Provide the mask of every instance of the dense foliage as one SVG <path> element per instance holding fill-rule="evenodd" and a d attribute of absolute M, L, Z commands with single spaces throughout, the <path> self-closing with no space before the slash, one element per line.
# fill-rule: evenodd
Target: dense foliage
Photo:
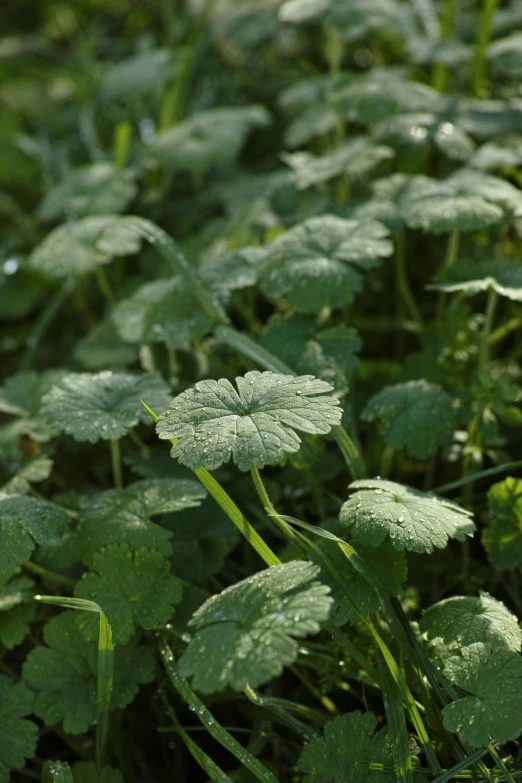
<path fill-rule="evenodd" d="M 0 10 L 0 580 L 0 783 L 30 779 L 51 783 L 187 782 L 400 783 L 522 780 L 522 460 L 521 304 L 522 300 L 522 4 L 495 0 L 208 0 L 6 1 Z"/>

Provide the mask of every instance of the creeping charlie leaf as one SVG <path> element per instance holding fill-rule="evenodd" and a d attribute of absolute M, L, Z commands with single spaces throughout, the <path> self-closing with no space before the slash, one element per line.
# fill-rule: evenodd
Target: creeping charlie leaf
<path fill-rule="evenodd" d="M 167 556 L 171 554 L 170 531 L 150 521 L 151 517 L 198 506 L 206 494 L 200 483 L 194 480 L 173 478 L 152 478 L 135 482 L 124 489 L 109 490 L 96 495 L 79 511 L 78 551 L 83 561 L 88 564 L 92 563 L 93 555 L 108 544 L 125 543 L 134 548 L 149 547 L 157 550 Z"/>
<path fill-rule="evenodd" d="M 381 426 L 381 434 L 386 444 L 394 449 L 405 449 L 408 455 L 414 458 L 424 460 L 434 455 L 439 447 L 446 446 L 451 442 L 456 424 L 456 419 L 452 398 L 440 385 L 421 380 L 417 380 L 385 387 L 370 399 L 362 413 L 362 419 L 371 422 L 379 419 Z"/>
<path fill-rule="evenodd" d="M 519 627 L 517 618 L 509 612 L 505 605 L 485 592 L 481 592 L 479 597 L 467 596 L 457 596 L 443 600 L 433 605 L 423 614 L 420 624 L 421 631 L 427 632 L 428 639 L 442 638 L 445 644 L 463 647 L 476 642 L 491 642 L 498 648 L 503 646 L 507 649 L 520 652 L 522 645 L 522 633 Z"/>
<path fill-rule="evenodd" d="M 477 642 L 462 648 L 461 655 L 451 657 L 446 663 L 444 670 L 446 677 L 454 684 L 470 694 L 454 701 L 443 708 L 443 719 L 445 728 L 450 731 L 459 733 L 462 739 L 473 747 L 486 747 L 492 740 L 501 744 L 518 738 L 522 730 L 522 656 L 517 652 L 510 651 L 503 645 Z"/>
<path fill-rule="evenodd" d="M 349 489 L 358 490 L 341 506 L 340 521 L 350 528 L 352 535 L 363 545 L 378 546 L 389 537 L 394 548 L 420 553 L 431 553 L 436 548 L 445 548 L 450 538 L 463 541 L 474 533 L 475 526 L 471 518 L 471 513 L 449 501 L 391 481 L 376 479 L 367 479 L 351 482 Z"/>
<path fill-rule="evenodd" d="M 45 625 L 43 635 L 45 645 L 36 646 L 29 654 L 23 666 L 23 680 L 36 694 L 34 713 L 50 726 L 63 720 L 64 731 L 71 734 L 85 733 L 96 720 L 97 643 L 88 643 L 78 629 L 76 612 L 68 611 L 60 614 Z M 137 694 L 139 684 L 151 682 L 154 676 L 154 659 L 150 648 L 128 646 L 115 648 L 114 679 L 111 701 L 112 708 L 125 708 Z"/>
<path fill-rule="evenodd" d="M 69 518 L 64 510 L 60 506 L 23 495 L 12 495 L 0 499 L 0 581 L 11 575 L 22 564 L 29 559 L 35 547 L 35 543 L 40 544 L 58 544 L 61 536 L 69 526 Z"/>
<path fill-rule="evenodd" d="M 280 675 L 284 666 L 292 664 L 297 656 L 298 644 L 294 639 L 319 632 L 321 622 L 327 619 L 332 602 L 329 594 L 330 588 L 314 581 L 320 569 L 310 562 L 293 561 L 260 572 L 228 588 L 207 600 L 194 615 L 189 624 L 195 628 L 195 633 L 180 661 L 180 669 L 183 676 L 192 676 L 194 688 L 204 693 L 218 692 L 229 686 L 241 692 L 247 684 L 256 687 Z"/>
<path fill-rule="evenodd" d="M 471 296 L 487 290 L 493 290 L 499 295 L 514 301 L 522 302 L 522 262 L 512 259 L 497 259 L 499 260 L 460 261 L 456 264 L 441 271 L 427 288 L 448 292 L 463 291 L 466 295 Z"/>
<path fill-rule="evenodd" d="M 508 477 L 504 481 L 494 484 L 488 492 L 489 522 L 482 534 L 482 541 L 491 563 L 500 570 L 511 570 L 522 567 L 522 479 L 512 477 Z"/>
<path fill-rule="evenodd" d="M 227 379 L 202 381 L 174 398 L 168 410 L 161 415 L 157 424 L 157 432 L 160 439 L 178 439 L 170 454 L 192 470 L 202 467 L 213 471 L 232 458 L 241 471 L 246 471 L 253 466 L 259 467 L 280 462 L 286 452 L 297 452 L 302 442 L 294 430 L 315 434 L 325 434 L 340 422 L 342 413 L 337 399 L 327 394 L 333 389 L 330 385 L 309 375 L 295 377 L 266 372 L 251 371 L 236 379 L 238 392 Z"/>
<path fill-rule="evenodd" d="M 10 376 L 0 388 L 0 412 L 16 417 L 16 421 L 10 425 L 10 432 L 17 435 L 26 435 L 38 442 L 46 442 L 57 434 L 58 430 L 50 425 L 41 414 L 41 403 L 43 395 L 65 374 L 60 370 L 50 370 L 41 374 L 34 371 L 22 371 Z"/>
<path fill-rule="evenodd" d="M 150 630 L 168 622 L 174 612 L 174 607 L 181 599 L 182 591 L 180 582 L 171 575 L 169 562 L 159 551 L 145 547 L 133 551 L 127 544 L 112 544 L 93 555 L 93 573 L 85 574 L 75 588 L 75 597 L 96 601 L 101 606 L 111 625 L 114 641 L 122 645 L 130 640 L 138 627 Z M 97 638 L 98 625 L 97 618 L 82 612 L 78 619 L 79 626 L 85 630 L 86 636 L 93 639 Z"/>
<path fill-rule="evenodd" d="M 167 384 L 156 376 L 147 374 L 135 375 L 106 371 L 95 374 L 87 373 L 71 373 L 55 384 L 43 399 L 43 413 L 52 426 L 72 436 L 78 441 L 87 441 L 94 443 L 101 439 L 119 439 L 127 434 L 127 429 L 134 426 L 140 421 L 148 421 L 148 415 L 139 401 L 144 398 L 154 410 L 164 410 L 168 404 L 169 396 Z"/>
<path fill-rule="evenodd" d="M 261 268 L 261 289 L 266 296 L 272 298 L 285 296 L 298 312 L 309 313 L 318 313 L 323 307 L 340 308 L 353 301 L 354 295 L 362 290 L 362 272 L 380 265 L 382 259 L 392 254 L 393 243 L 388 239 L 389 233 L 382 223 L 371 220 L 347 220 L 329 214 L 310 218 L 290 229 L 267 246 L 265 260 Z"/>
<path fill-rule="evenodd" d="M 15 683 L 4 675 L 0 675 L 0 783 L 9 783 L 12 779 L 10 773 L 11 768 L 19 769 L 24 767 L 26 758 L 32 758 L 36 752 L 38 729 L 37 724 L 24 718 L 33 712 L 34 695 L 31 690 L 21 683 Z"/>

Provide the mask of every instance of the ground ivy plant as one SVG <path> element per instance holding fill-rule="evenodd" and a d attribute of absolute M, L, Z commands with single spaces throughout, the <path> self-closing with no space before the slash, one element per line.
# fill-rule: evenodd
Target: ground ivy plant
<path fill-rule="evenodd" d="M 149 783 L 207 781 L 222 783 L 443 783 L 460 780 L 513 783 L 522 780 L 522 346 L 522 101 L 522 14 L 518 4 L 488 0 L 239 0 L 41 3 L 7 0 L 0 17 L 0 783 Z"/>

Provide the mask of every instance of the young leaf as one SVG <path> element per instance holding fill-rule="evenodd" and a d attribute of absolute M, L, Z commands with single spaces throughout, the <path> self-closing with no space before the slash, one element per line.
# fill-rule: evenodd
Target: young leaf
<path fill-rule="evenodd" d="M 24 718 L 33 712 L 34 693 L 22 683 L 15 683 L 4 675 L 0 675 L 0 783 L 9 783 L 12 779 L 10 775 L 10 768 L 22 769 L 26 758 L 32 758 L 36 751 L 38 728 L 36 724 Z"/>
<path fill-rule="evenodd" d="M 36 544 L 56 544 L 69 525 L 70 520 L 66 513 L 60 506 L 21 495 L 14 495 L 0 498 L 0 536 L 2 543 L 0 550 L 0 582 L 11 574 L 30 557 Z"/>
<path fill-rule="evenodd" d="M 174 612 L 174 605 L 180 602 L 182 591 L 180 582 L 170 575 L 169 563 L 160 552 L 144 547 L 133 551 L 127 544 L 112 544 L 93 555 L 93 572 L 84 575 L 75 588 L 75 597 L 96 601 L 100 605 L 110 622 L 115 643 L 124 644 L 130 640 L 138 627 L 150 630 L 168 622 Z M 93 619 L 86 614 L 77 619 L 80 626 L 89 638 L 93 635 Z"/>
<path fill-rule="evenodd" d="M 324 215 L 305 220 L 276 239 L 266 248 L 267 254 L 261 270 L 261 290 L 269 297 L 287 296 L 288 300 L 298 312 L 316 313 L 326 306 L 337 308 L 347 305 L 362 288 L 362 271 L 379 266 L 382 258 L 392 255 L 393 245 L 389 240 L 387 228 L 376 221 L 347 220 L 331 215 Z"/>
<path fill-rule="evenodd" d="M 17 435 L 26 435 L 38 442 L 47 442 L 57 434 L 58 430 L 50 425 L 41 414 L 41 406 L 42 398 L 49 390 L 65 373 L 60 370 L 50 370 L 40 374 L 34 371 L 22 371 L 9 377 L 0 389 L 0 412 L 17 417 L 17 421 L 10 426 L 10 431 Z"/>
<path fill-rule="evenodd" d="M 490 515 L 490 520 L 482 535 L 482 541 L 491 563 L 500 570 L 511 570 L 522 567 L 522 479 L 508 477 L 502 482 L 498 482 L 491 487 L 488 493 L 488 503 Z"/>
<path fill-rule="evenodd" d="M 445 676 L 454 684 L 470 694 L 456 700 L 442 708 L 444 725 L 447 730 L 459 733 L 462 739 L 473 747 L 485 747 L 492 740 L 501 744 L 518 738 L 522 730 L 522 656 L 518 653 L 506 649 L 504 645 L 477 642 L 462 648 L 461 655 L 449 658 L 444 669 Z"/>
<path fill-rule="evenodd" d="M 460 261 L 452 267 L 442 270 L 428 288 L 446 292 L 463 291 L 466 295 L 471 296 L 486 290 L 493 290 L 499 295 L 518 302 L 522 302 L 522 264 L 518 261 L 512 259 L 498 260 Z"/>
<path fill-rule="evenodd" d="M 389 536 L 393 547 L 419 553 L 431 553 L 436 548 L 445 548 L 449 538 L 463 541 L 474 533 L 475 527 L 471 519 L 471 513 L 449 501 L 394 482 L 377 479 L 353 481 L 349 488 L 357 491 L 343 504 L 340 514 L 340 521 L 349 527 L 353 536 L 363 545 L 378 546 Z"/>
<path fill-rule="evenodd" d="M 124 543 L 134 548 L 147 547 L 159 550 L 163 555 L 170 555 L 173 550 L 169 542 L 172 533 L 149 520 L 155 516 L 198 506 L 206 494 L 200 483 L 194 480 L 170 478 L 140 480 L 122 489 L 109 490 L 94 496 L 79 512 L 78 551 L 84 563 L 91 564 L 94 553 L 107 545 L 115 543 Z"/>
<path fill-rule="evenodd" d="M 342 715 L 327 723 L 324 732 L 324 738 L 314 738 L 305 747 L 299 759 L 299 769 L 305 773 L 304 783 L 367 783 L 374 777 L 368 767 L 369 762 L 379 763 L 392 768 L 388 770 L 381 770 L 374 776 L 384 783 L 396 783 L 397 777 L 393 767 L 394 762 L 392 744 L 386 741 L 387 730 L 382 730 L 374 734 L 378 722 L 371 712 L 362 713 L 356 710 Z"/>
<path fill-rule="evenodd" d="M 33 252 L 29 260 L 30 266 L 52 278 L 75 278 L 95 270 L 99 265 L 109 263 L 114 256 L 122 256 L 136 253 L 140 246 L 140 239 L 113 215 L 103 215 L 84 218 L 74 223 L 62 225 L 53 230 Z"/>
<path fill-rule="evenodd" d="M 241 470 L 246 471 L 252 466 L 260 467 L 280 462 L 286 452 L 298 451 L 301 442 L 295 430 L 311 433 L 325 434 L 340 421 L 342 413 L 336 398 L 326 395 L 333 387 L 309 375 L 296 377 L 266 372 L 252 371 L 236 379 L 238 393 L 227 379 L 201 381 L 175 398 L 157 423 L 157 434 L 162 439 L 180 439 L 172 448 L 171 455 L 193 470 L 202 467 L 213 471 L 232 458 Z"/>
<path fill-rule="evenodd" d="M 503 645 L 506 649 L 520 652 L 522 645 L 522 633 L 519 627 L 517 618 L 509 612 L 505 605 L 485 592 L 481 592 L 479 597 L 467 596 L 458 596 L 446 599 L 429 607 L 422 617 L 420 627 L 430 640 L 440 637 L 448 645 L 456 645 L 460 648 L 476 642 L 490 642 L 500 649 Z"/>
<path fill-rule="evenodd" d="M 42 409 L 46 418 L 52 426 L 73 436 L 75 440 L 94 443 L 100 439 L 118 439 L 125 436 L 129 427 L 133 427 L 140 421 L 147 421 L 147 415 L 140 402 L 142 398 L 146 399 L 155 410 L 164 410 L 168 404 L 169 397 L 167 384 L 156 376 L 144 374 L 138 376 L 110 371 L 104 371 L 96 374 L 86 373 L 71 373 L 53 386 L 43 399 Z"/>
<path fill-rule="evenodd" d="M 332 602 L 328 594 L 329 588 L 313 581 L 320 569 L 312 563 L 294 561 L 287 564 L 272 567 L 256 574 L 212 597 L 195 613 L 189 625 L 195 627 L 195 633 L 180 661 L 181 676 L 193 675 L 193 688 L 205 693 L 221 692 L 227 685 L 240 692 L 247 684 L 256 687 L 281 674 L 284 666 L 293 663 L 297 656 L 298 645 L 293 637 L 300 638 L 320 631 L 320 623 L 327 618 Z"/>
<path fill-rule="evenodd" d="M 89 644 L 79 630 L 75 613 L 67 610 L 44 625 L 43 635 L 46 646 L 37 646 L 29 653 L 23 666 L 23 681 L 36 692 L 35 713 L 48 725 L 53 725 L 63 720 L 64 731 L 74 734 L 84 733 L 94 723 L 96 716 L 97 649 L 96 644 Z M 139 684 L 150 682 L 154 675 L 154 661 L 150 648 L 128 646 L 115 649 L 114 678 L 111 707 L 125 708 L 137 694 Z"/>
<path fill-rule="evenodd" d="M 371 422 L 379 419 L 381 426 L 381 434 L 387 445 L 395 449 L 405 449 L 409 456 L 424 460 L 434 455 L 439 447 L 446 446 L 451 442 L 456 424 L 456 417 L 451 396 L 441 386 L 422 380 L 417 380 L 385 387 L 370 399 L 362 413 L 362 419 Z"/>
<path fill-rule="evenodd" d="M 25 577 L 15 577 L 9 582 L 0 584 L 0 641 L 6 649 L 11 649 L 21 643 L 30 630 L 29 622 L 34 618 L 35 610 L 33 598 L 33 581 Z"/>

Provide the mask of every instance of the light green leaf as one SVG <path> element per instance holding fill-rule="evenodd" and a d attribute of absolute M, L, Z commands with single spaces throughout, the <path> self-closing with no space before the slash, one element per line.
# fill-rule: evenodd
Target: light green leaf
<path fill-rule="evenodd" d="M 71 373 L 55 384 L 43 399 L 42 409 L 46 418 L 52 426 L 72 436 L 78 441 L 87 441 L 94 443 L 100 439 L 118 439 L 125 436 L 129 427 L 133 427 L 140 421 L 148 421 L 148 415 L 139 401 L 144 398 L 156 412 L 163 410 L 168 406 L 169 395 L 167 384 L 158 377 L 146 374 L 134 375 L 109 371 L 104 371 L 96 374 L 86 373 Z"/>
<path fill-rule="evenodd" d="M 71 170 L 60 183 L 52 188 L 46 195 L 39 208 L 40 217 L 45 220 L 67 217 L 83 218 L 92 215 L 108 215 L 123 212 L 137 193 L 133 172 L 128 169 L 123 170 L 117 169 L 109 162 L 99 162 L 90 165 Z"/>
<path fill-rule="evenodd" d="M 293 663 L 297 657 L 298 643 L 294 640 L 320 631 L 320 623 L 327 619 L 332 601 L 328 594 L 329 588 L 313 581 L 320 569 L 312 563 L 295 561 L 287 564 L 271 567 L 240 582 L 211 597 L 194 615 L 189 625 L 195 628 L 195 634 L 180 661 L 181 676 L 192 676 L 194 689 L 207 693 L 221 691 L 228 686 L 241 692 L 247 684 L 256 687 L 280 675 L 284 666 Z"/>
<path fill-rule="evenodd" d="M 124 644 L 130 640 L 138 627 L 150 630 L 168 622 L 174 613 L 174 607 L 181 599 L 182 591 L 180 582 L 170 575 L 169 563 L 159 551 L 145 547 L 133 550 L 126 544 L 110 544 L 93 555 L 93 572 L 84 575 L 75 588 L 75 597 L 94 601 L 101 606 L 110 623 L 115 643 Z M 96 638 L 97 626 L 87 614 L 78 617 L 79 624 L 89 638 Z"/>
<path fill-rule="evenodd" d="M 518 738 L 522 730 L 522 656 L 497 644 L 478 642 L 462 648 L 461 655 L 452 657 L 445 663 L 444 674 L 452 683 L 470 694 L 443 707 L 443 719 L 445 728 L 450 731 L 459 733 L 462 739 L 473 747 L 486 747 L 492 740 L 501 744 Z"/>
<path fill-rule="evenodd" d="M 43 373 L 38 373 L 34 371 L 21 371 L 9 377 L 0 389 L 0 412 L 17 417 L 17 421 L 10 427 L 13 433 L 19 435 L 27 435 L 37 442 L 45 442 L 53 438 L 59 432 L 47 422 L 41 414 L 41 402 L 44 395 L 65 373 L 60 370 L 49 370 Z"/>
<path fill-rule="evenodd" d="M 42 783 L 74 783 L 71 768 L 67 762 L 53 761 L 46 761 L 42 769 Z"/>
<path fill-rule="evenodd" d="M 172 456 L 191 469 L 203 467 L 213 471 L 232 458 L 240 469 L 246 471 L 253 465 L 259 467 L 280 462 L 286 452 L 297 452 L 301 442 L 295 430 L 315 434 L 325 434 L 340 421 L 342 413 L 337 399 L 327 395 L 332 386 L 310 376 L 289 376 L 266 372 L 253 371 L 236 379 L 238 393 L 227 379 L 202 381 L 173 399 L 168 410 L 161 415 L 157 425 L 158 436 L 162 439 L 180 439 L 171 449 Z"/>
<path fill-rule="evenodd" d="M 171 52 L 166 49 L 154 49 L 122 59 L 112 66 L 102 81 L 101 88 L 101 97 L 106 100 L 111 101 L 115 99 L 124 99 L 130 96 L 151 94 L 156 90 L 160 90 L 170 74 L 174 71 L 174 65 L 171 58 Z"/>
<path fill-rule="evenodd" d="M 298 24 L 310 21 L 324 14 L 331 7 L 331 0 L 285 0 L 279 8 L 279 17 L 282 22 L 294 24 Z"/>
<path fill-rule="evenodd" d="M 46 646 L 37 646 L 29 653 L 23 666 L 23 681 L 36 692 L 35 713 L 48 725 L 54 725 L 63 720 L 64 731 L 71 734 L 85 733 L 96 720 L 97 647 L 96 643 L 88 643 L 78 629 L 76 613 L 67 610 L 44 625 L 43 637 Z M 114 665 L 114 678 L 111 705 L 122 709 L 128 705 L 138 693 L 138 684 L 152 682 L 154 675 L 154 659 L 150 647 L 116 647 Z"/>
<path fill-rule="evenodd" d="M 520 133 L 522 129 L 522 115 L 520 102 L 514 101 L 506 102 L 498 100 L 470 99 L 460 99 L 457 110 L 459 124 L 469 133 L 478 139 L 486 140 L 496 136 L 514 133 Z"/>
<path fill-rule="evenodd" d="M 515 135 L 502 137 L 486 143 L 480 146 L 469 162 L 472 167 L 484 170 L 502 168 L 506 168 L 519 167 L 522 163 L 522 141 L 520 136 Z"/>
<path fill-rule="evenodd" d="M 441 386 L 422 380 L 417 380 L 385 387 L 370 399 L 362 413 L 362 419 L 371 422 L 377 420 L 381 423 L 380 432 L 387 445 L 394 449 L 405 449 L 409 456 L 424 460 L 434 455 L 439 447 L 446 446 L 451 442 L 456 424 L 456 417 L 452 398 Z"/>
<path fill-rule="evenodd" d="M 462 541 L 473 534 L 475 527 L 471 519 L 471 513 L 449 501 L 391 481 L 376 479 L 353 481 L 349 488 L 357 491 L 343 504 L 340 515 L 341 522 L 349 527 L 353 536 L 363 545 L 378 546 L 389 537 L 394 548 L 421 553 L 431 553 L 436 548 L 445 548 L 450 538 Z"/>
<path fill-rule="evenodd" d="M 447 645 L 456 645 L 460 648 L 476 642 L 490 642 L 498 648 L 504 647 L 511 650 L 520 651 L 522 646 L 522 633 L 519 627 L 517 618 L 509 612 L 505 605 L 485 592 L 481 592 L 479 597 L 469 596 L 457 596 L 446 599 L 429 607 L 422 617 L 420 624 L 421 630 L 427 633 L 428 639 L 432 640 L 440 636 Z"/>
<path fill-rule="evenodd" d="M 328 24 L 346 41 L 352 42 L 357 41 L 375 32 L 385 29 L 387 35 L 392 34 L 407 38 L 411 37 L 415 29 L 412 19 L 412 9 L 407 5 L 391 0 L 350 0 L 350 2 L 331 2 L 331 10 L 327 17 Z"/>
<path fill-rule="evenodd" d="M 379 266 L 382 258 L 391 255 L 393 248 L 387 229 L 376 221 L 347 220 L 331 215 L 325 215 L 307 219 L 283 234 L 267 246 L 266 258 L 261 271 L 261 289 L 267 297 L 287 296 L 288 300 L 299 312 L 316 313 L 326 306 L 340 308 L 351 302 L 362 287 L 362 270 Z"/>
<path fill-rule="evenodd" d="M 200 483 L 194 480 L 171 478 L 152 478 L 138 481 L 123 489 L 110 490 L 97 494 L 79 511 L 78 551 L 83 561 L 88 564 L 93 562 L 93 554 L 109 544 L 124 543 L 134 548 L 147 547 L 159 550 L 163 554 L 169 556 L 172 551 L 170 531 L 150 521 L 152 517 L 197 506 L 206 494 Z"/>
<path fill-rule="evenodd" d="M 53 230 L 33 252 L 30 257 L 29 262 L 34 269 L 52 278 L 78 277 L 93 271 L 100 265 L 109 263 L 114 256 L 122 256 L 136 253 L 140 246 L 140 239 L 135 233 L 129 230 L 124 222 L 120 222 L 115 214 L 82 218 L 77 222 L 62 225 Z"/>
<path fill-rule="evenodd" d="M 11 649 L 21 643 L 30 630 L 29 622 L 34 618 L 35 611 L 33 598 L 34 590 L 34 583 L 26 577 L 15 577 L 9 582 L 0 584 L 0 641 L 6 649 Z"/>
<path fill-rule="evenodd" d="M 34 694 L 23 684 L 14 682 L 4 675 L 0 675 L 0 783 L 9 783 L 12 779 L 10 775 L 10 768 L 20 769 L 24 767 L 26 758 L 32 758 L 36 751 L 38 728 L 36 724 L 24 718 L 33 712 Z"/>
<path fill-rule="evenodd" d="M 246 247 L 211 260 L 203 264 L 199 269 L 200 277 L 210 290 L 223 299 L 227 299 L 231 292 L 255 285 L 258 277 L 258 268 L 265 255 L 264 249 L 257 247 Z"/>
<path fill-rule="evenodd" d="M 102 321 L 97 324 L 82 338 L 75 344 L 74 355 L 76 360 L 88 370 L 100 370 L 105 369 L 109 366 L 113 368 L 121 368 L 135 363 L 138 355 L 138 350 L 135 346 L 123 341 L 118 335 L 114 325 L 109 321 Z"/>
<path fill-rule="evenodd" d="M 471 138 L 460 128 L 451 122 L 445 121 L 430 113 L 408 113 L 399 115 L 386 120 L 378 125 L 375 129 L 375 140 L 393 147 L 401 157 L 405 157 L 409 161 L 424 161 L 435 149 L 453 161 L 467 161 L 474 152 L 475 146 Z"/>
<path fill-rule="evenodd" d="M 482 535 L 482 541 L 491 563 L 500 570 L 511 570 L 522 567 L 522 479 L 512 477 L 508 477 L 504 481 L 493 484 L 488 493 L 488 502 L 490 517 L 488 525 L 484 529 Z"/>
<path fill-rule="evenodd" d="M 53 460 L 43 454 L 27 461 L 22 465 L 20 469 L 0 490 L 0 497 L 8 495 L 19 494 L 29 494 L 31 490 L 31 484 L 43 481 L 50 476 L 53 466 Z"/>
<path fill-rule="evenodd" d="M 502 208 L 509 216 L 522 216 L 522 191 L 506 180 L 471 168 L 462 168 L 445 180 L 449 186 L 455 189 L 458 193 L 477 196 Z"/>
<path fill-rule="evenodd" d="M 195 173 L 203 173 L 213 166 L 229 164 L 236 158 L 251 128 L 268 126 L 271 117 L 266 109 L 259 105 L 234 107 L 218 107 L 199 113 L 159 134 L 151 149 L 151 153 L 160 165 L 172 171 L 187 171 Z"/>
<path fill-rule="evenodd" d="M 447 292 L 462 291 L 471 296 L 486 290 L 493 290 L 498 294 L 514 301 L 522 302 L 522 264 L 519 260 L 511 259 L 497 259 L 495 260 L 462 261 L 440 272 L 428 288 Z"/>
<path fill-rule="evenodd" d="M 13 495 L 0 499 L 0 537 L 2 544 L 0 551 L 0 581 L 12 574 L 23 563 L 29 559 L 35 547 L 35 543 L 40 544 L 56 544 L 69 525 L 69 518 L 63 509 L 59 506 L 22 495 Z"/>
<path fill-rule="evenodd" d="M 129 297 L 120 301 L 112 311 L 112 319 L 121 338 L 131 343 L 164 343 L 171 349 L 187 348 L 193 339 L 199 339 L 211 330 L 213 322 L 202 309 L 190 285 L 180 277 L 172 277 L 168 279 L 162 279 L 142 285 Z"/>
<path fill-rule="evenodd" d="M 517 31 L 509 35 L 493 42 L 488 48 L 488 57 L 492 64 L 494 71 L 498 74 L 518 81 L 522 76 L 522 32 Z"/>

